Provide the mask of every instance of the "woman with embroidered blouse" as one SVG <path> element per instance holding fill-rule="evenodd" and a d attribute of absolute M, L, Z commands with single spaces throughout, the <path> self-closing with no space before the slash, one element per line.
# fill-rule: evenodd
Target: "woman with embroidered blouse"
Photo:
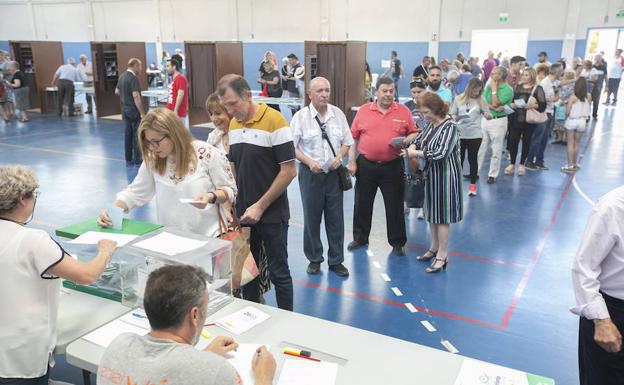
<path fill-rule="evenodd" d="M 218 211 L 225 202 L 234 202 L 237 190 L 234 178 L 225 154 L 203 141 L 195 140 L 179 118 L 172 112 L 164 108 L 159 108 L 149 112 L 142 120 L 138 132 L 139 146 L 144 160 L 133 182 L 124 190 L 118 193 L 114 205 L 128 212 L 135 207 L 144 205 L 155 197 L 159 224 L 207 236 L 218 236 L 221 232 Z M 105 227 L 111 227 L 113 222 L 103 209 L 98 219 L 98 225 Z M 179 200 L 189 198 L 199 203 L 183 203 Z"/>

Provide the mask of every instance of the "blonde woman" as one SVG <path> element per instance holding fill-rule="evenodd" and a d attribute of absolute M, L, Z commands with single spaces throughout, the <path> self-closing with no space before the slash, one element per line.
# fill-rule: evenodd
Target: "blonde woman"
<path fill-rule="evenodd" d="M 216 128 L 208 134 L 207 143 L 221 150 L 224 154 L 228 154 L 229 150 L 229 125 L 232 117 L 228 113 L 224 106 L 222 105 L 216 92 L 209 95 L 206 101 L 205 107 L 209 117 Z"/>
<path fill-rule="evenodd" d="M 159 108 L 149 112 L 142 120 L 138 132 L 139 147 L 144 160 L 133 182 L 124 190 L 118 193 L 114 205 L 128 212 L 137 206 L 141 206 L 156 198 L 157 215 L 159 224 L 209 236 L 218 236 L 221 231 L 218 219 L 218 204 L 230 203 L 234 202 L 237 191 L 233 175 L 224 154 L 211 145 L 193 138 L 176 114 L 164 108 Z M 98 219 L 98 225 L 106 227 L 112 226 L 112 221 L 106 212 L 102 211 Z M 187 204 L 179 202 L 181 198 L 191 198 L 202 203 Z"/>

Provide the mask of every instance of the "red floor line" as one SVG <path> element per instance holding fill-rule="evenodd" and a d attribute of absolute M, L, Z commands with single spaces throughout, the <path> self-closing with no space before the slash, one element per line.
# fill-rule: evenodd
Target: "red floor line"
<path fill-rule="evenodd" d="M 528 265 L 509 261 L 501 260 L 475 256 L 465 254 L 451 251 L 449 251 L 450 256 L 451 255 L 483 262 L 494 263 L 498 264 L 507 265 L 519 268 L 526 268 Z M 426 247 L 410 243 L 406 245 L 408 248 L 412 248 L 422 250 L 428 250 L 428 247 Z"/>
<path fill-rule="evenodd" d="M 384 299 L 344 290 L 327 286 L 317 284 L 306 281 L 294 279 L 293 283 L 304 286 L 335 293 L 350 296 L 361 299 L 393 306 L 402 308 L 406 308 L 404 304 L 399 302 Z M 460 316 L 435 310 L 416 307 L 418 311 L 460 321 L 495 329 L 502 329 L 501 325 L 486 322 L 467 317 Z"/>
<path fill-rule="evenodd" d="M 506 329 L 508 327 L 514 312 L 520 300 L 542 252 L 547 239 L 552 228 L 555 224 L 564 201 L 572 185 L 574 175 L 570 175 L 561 194 L 560 198 L 553 212 L 549 223 L 544 230 L 536 247 L 531 257 L 531 260 L 526 269 L 521 280 L 517 286 L 513 297 L 509 305 L 504 314 L 502 321 L 500 325 L 502 329 Z M 591 130 L 591 135 L 585 145 L 579 159 L 579 163 L 581 162 L 593 138 L 595 128 Z"/>

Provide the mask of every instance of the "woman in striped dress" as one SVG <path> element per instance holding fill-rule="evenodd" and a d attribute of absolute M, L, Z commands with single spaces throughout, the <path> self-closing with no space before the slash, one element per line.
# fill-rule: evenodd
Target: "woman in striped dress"
<path fill-rule="evenodd" d="M 430 266 L 425 271 L 429 273 L 436 273 L 446 268 L 448 261 L 448 245 L 451 223 L 456 223 L 462 220 L 463 214 L 460 150 L 459 132 L 456 124 L 448 115 L 449 106 L 434 92 L 426 92 L 420 98 L 420 110 L 424 117 L 430 122 L 423 130 L 408 149 L 406 154 L 410 157 L 424 158 L 425 162 L 424 172 L 426 177 L 424 206 L 425 218 L 430 224 L 432 237 L 430 249 L 423 255 L 416 258 L 423 261 L 433 260 Z"/>

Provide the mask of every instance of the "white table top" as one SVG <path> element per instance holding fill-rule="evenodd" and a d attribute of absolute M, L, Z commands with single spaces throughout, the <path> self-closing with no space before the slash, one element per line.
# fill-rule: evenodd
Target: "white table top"
<path fill-rule="evenodd" d="M 300 98 L 282 98 L 268 97 L 253 95 L 253 100 L 258 103 L 275 104 L 283 104 L 297 106 L 304 106 L 304 99 Z"/>
<path fill-rule="evenodd" d="M 85 93 L 92 94 L 94 93 L 94 89 L 93 85 L 85 87 L 83 82 L 74 82 L 74 86 L 75 92 L 81 92 Z M 47 86 L 45 90 L 48 92 L 56 92 L 58 91 L 58 87 L 56 86 Z"/>
<path fill-rule="evenodd" d="M 240 336 L 234 336 L 216 326 L 209 328 L 212 335 L 231 335 L 238 343 L 261 343 L 271 345 L 271 352 L 275 355 L 278 365 L 276 383 L 285 357 L 281 352 L 282 346 L 286 345 L 303 347 L 313 352 L 318 352 L 344 359 L 339 368 L 336 385 L 366 385 L 418 383 L 430 385 L 449 385 L 453 384 L 460 370 L 464 357 L 454 354 L 355 328 L 267 306 L 252 304 L 254 306 L 271 315 L 270 319 Z M 79 368 L 95 373 L 105 348 L 82 339 L 69 344 L 66 353 L 68 363 Z M 210 317 L 208 322 L 216 320 L 251 304 L 250 302 L 237 300 Z"/>
<path fill-rule="evenodd" d="M 70 343 L 80 338 L 91 331 L 96 329 L 126 313 L 129 309 L 120 303 L 88 294 L 65 288 L 63 288 L 60 297 L 60 304 L 58 313 L 57 330 L 57 342 L 55 350 L 55 354 L 63 354 Z"/>
<path fill-rule="evenodd" d="M 147 97 L 151 97 L 164 98 L 168 97 L 168 89 L 166 88 L 150 88 L 150 89 L 142 91 L 141 92 L 141 96 Z"/>

